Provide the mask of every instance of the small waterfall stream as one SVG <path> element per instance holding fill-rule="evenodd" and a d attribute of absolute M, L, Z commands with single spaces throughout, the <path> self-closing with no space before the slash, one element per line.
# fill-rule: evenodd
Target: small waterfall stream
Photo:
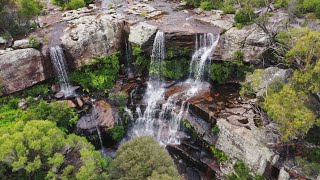
<path fill-rule="evenodd" d="M 68 74 L 67 66 L 65 56 L 62 48 L 60 47 L 62 46 L 55 46 L 50 48 L 50 55 L 52 63 L 54 67 L 54 69 L 59 81 L 61 90 L 64 94 L 65 96 L 69 96 L 73 94 L 73 91 L 69 81 Z"/>
<path fill-rule="evenodd" d="M 190 74 L 189 79 L 180 85 L 184 87 L 183 91 L 173 94 L 165 101 L 164 97 L 165 89 L 161 80 L 161 61 L 165 59 L 165 39 L 163 33 L 158 32 L 155 39 L 152 54 L 152 59 L 149 72 L 150 78 L 145 96 L 147 104 L 145 111 L 142 114 L 141 107 L 137 107 L 136 111 L 138 115 L 138 117 L 134 126 L 134 132 L 136 136 L 147 135 L 151 135 L 155 137 L 157 141 L 164 145 L 171 144 L 180 144 L 179 133 L 180 123 L 186 113 L 188 113 L 189 105 L 186 101 L 198 93 L 205 85 L 204 83 L 205 65 L 212 55 L 219 40 L 219 36 L 215 37 L 212 33 L 202 34 L 196 36 L 196 49 L 190 64 Z M 158 101 L 164 101 L 162 105 Z"/>

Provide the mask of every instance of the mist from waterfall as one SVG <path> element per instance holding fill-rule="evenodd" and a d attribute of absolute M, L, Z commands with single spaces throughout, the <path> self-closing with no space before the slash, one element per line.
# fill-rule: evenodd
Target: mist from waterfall
<path fill-rule="evenodd" d="M 68 74 L 67 66 L 65 56 L 62 48 L 60 47 L 62 46 L 55 46 L 50 48 L 50 55 L 52 63 L 54 67 L 55 73 L 57 76 L 60 84 L 60 88 L 66 97 L 67 96 L 71 95 L 73 92 L 72 88 L 69 81 Z"/>
<path fill-rule="evenodd" d="M 161 80 L 161 63 L 165 58 L 165 39 L 163 33 L 158 32 L 155 39 L 152 53 L 152 57 L 149 74 L 150 76 L 145 96 L 145 100 L 147 103 L 146 110 L 142 113 L 142 108 L 137 107 L 136 111 L 138 117 L 134 126 L 134 133 L 139 136 L 144 135 L 151 135 L 155 137 L 157 141 L 164 145 L 171 144 L 180 144 L 179 133 L 180 123 L 183 118 L 188 112 L 189 107 L 187 100 L 197 94 L 206 85 L 204 82 L 205 66 L 212 55 L 219 40 L 219 36 L 215 37 L 212 33 L 202 34 L 196 36 L 196 49 L 190 64 L 190 74 L 189 79 L 180 85 L 184 87 L 183 91 L 173 94 L 166 101 L 164 97 L 165 89 Z M 164 102 L 161 107 L 160 101 Z"/>

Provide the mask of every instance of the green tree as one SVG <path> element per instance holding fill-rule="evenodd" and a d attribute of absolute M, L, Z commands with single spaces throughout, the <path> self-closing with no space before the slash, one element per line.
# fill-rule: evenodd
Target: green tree
<path fill-rule="evenodd" d="M 121 146 L 118 151 L 115 159 L 111 163 L 109 171 L 110 179 L 156 179 L 160 177 L 165 177 L 165 179 L 180 179 L 176 168 L 171 158 L 164 148 L 158 144 L 152 137 L 138 137 Z"/>
<path fill-rule="evenodd" d="M 17 0 L 19 13 L 22 17 L 24 17 L 28 20 L 32 19 L 40 15 L 43 7 L 42 3 L 38 0 Z"/>
<path fill-rule="evenodd" d="M 33 120 L 25 123 L 22 121 L 18 121 L 9 128 L 0 128 L 0 162 L 6 164 L 9 168 L 5 175 L 1 178 L 6 179 L 6 177 L 14 176 L 17 173 L 24 174 L 24 177 L 44 179 L 64 179 L 76 176 L 77 179 L 95 179 L 101 176 L 105 176 L 103 170 L 107 165 L 107 161 L 102 157 L 100 153 L 94 150 L 94 146 L 87 142 L 85 138 L 77 136 L 73 134 L 67 135 L 58 128 L 56 126 L 54 122 L 39 120 Z"/>
<path fill-rule="evenodd" d="M 280 131 L 282 135 L 281 139 L 285 142 L 296 138 L 300 138 L 304 136 L 308 131 L 315 123 L 317 119 L 316 115 L 306 106 L 308 102 L 308 97 L 305 93 L 301 92 L 297 92 L 288 85 L 284 85 L 282 89 L 279 93 L 272 94 L 267 98 L 263 104 L 264 109 L 267 111 L 268 116 L 272 118 L 275 122 L 279 123 Z"/>

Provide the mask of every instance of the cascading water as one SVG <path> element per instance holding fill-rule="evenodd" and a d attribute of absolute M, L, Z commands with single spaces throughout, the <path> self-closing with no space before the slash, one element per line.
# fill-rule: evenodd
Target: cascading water
<path fill-rule="evenodd" d="M 159 108 L 158 101 L 162 99 L 164 94 L 165 90 L 162 86 L 161 77 L 160 78 L 161 70 L 161 62 L 165 57 L 165 40 L 163 32 L 158 31 L 155 38 L 152 52 L 150 68 L 149 73 L 149 80 L 145 96 L 145 101 L 147 105 L 144 113 L 142 113 L 140 107 L 137 107 L 138 118 L 133 128 L 133 133 L 138 136 L 145 135 L 154 135 L 154 122 L 156 119 L 156 110 Z"/>
<path fill-rule="evenodd" d="M 66 61 L 63 50 L 61 47 L 62 46 L 55 46 L 50 48 L 50 55 L 52 63 L 54 67 L 55 72 L 58 77 L 60 85 L 61 91 L 67 96 L 71 95 L 73 91 L 71 86 L 69 82 L 69 78 L 68 78 Z"/>
<path fill-rule="evenodd" d="M 189 106 L 187 100 L 194 96 L 199 90 L 205 86 L 203 83 L 206 62 L 213 53 L 220 37 L 216 37 L 211 33 L 198 35 L 196 39 L 196 50 L 193 56 L 190 65 L 190 78 L 185 82 L 180 85 L 184 87 L 184 90 L 178 93 L 171 95 L 160 108 L 159 101 L 164 99 L 165 90 L 162 86 L 163 82 L 161 80 L 161 61 L 165 58 L 164 45 L 164 38 L 160 38 L 162 34 L 157 33 L 152 52 L 152 60 L 149 74 L 151 75 L 146 92 L 147 107 L 143 114 L 140 107 L 137 107 L 137 112 L 138 116 L 136 130 L 135 128 L 136 135 L 152 135 L 161 143 L 166 145 L 169 144 L 179 144 L 180 142 L 178 134 L 181 120 L 188 111 Z"/>

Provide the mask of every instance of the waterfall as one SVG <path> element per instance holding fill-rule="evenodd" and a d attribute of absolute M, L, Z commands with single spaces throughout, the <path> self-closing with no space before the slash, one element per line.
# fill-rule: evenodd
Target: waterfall
<path fill-rule="evenodd" d="M 157 116 L 156 112 L 159 107 L 158 102 L 159 100 L 163 99 L 163 97 L 165 90 L 163 87 L 160 74 L 161 74 L 161 62 L 165 57 L 165 37 L 163 32 L 158 31 L 155 38 L 152 51 L 150 67 L 149 74 L 149 80 L 147 84 L 147 88 L 144 101 L 146 102 L 146 108 L 143 114 L 141 111 L 141 107 L 137 107 L 136 112 L 138 113 L 138 117 L 135 124 L 133 128 L 133 134 L 138 136 L 145 135 L 154 135 L 154 122 Z"/>
<path fill-rule="evenodd" d="M 166 101 L 164 98 L 165 89 L 161 80 L 161 62 L 165 57 L 165 50 L 164 33 L 158 32 L 155 39 L 152 53 L 152 57 L 149 74 L 150 76 L 147 89 L 145 96 L 146 108 L 143 114 L 140 105 L 136 109 L 138 116 L 133 129 L 135 135 L 151 135 L 155 137 L 157 141 L 164 145 L 171 144 L 180 144 L 179 134 L 180 122 L 188 111 L 189 107 L 187 100 L 193 97 L 206 85 L 203 81 L 204 79 L 205 66 L 212 55 L 219 40 L 219 36 L 215 37 L 212 33 L 202 34 L 196 36 L 195 49 L 190 65 L 190 77 L 186 82 L 180 83 L 183 89 L 182 91 L 171 95 Z M 162 101 L 162 106 L 160 105 L 160 101 Z"/>
<path fill-rule="evenodd" d="M 70 84 L 69 81 L 67 70 L 66 60 L 64 55 L 63 48 L 62 50 L 61 46 L 55 46 L 50 48 L 50 55 L 52 63 L 54 67 L 55 72 L 58 77 L 60 85 L 61 91 L 67 96 L 72 94 L 72 89 Z"/>
<path fill-rule="evenodd" d="M 195 41 L 196 46 L 196 50 L 192 57 L 192 59 L 190 65 L 190 78 L 194 79 L 196 83 L 198 83 L 204 80 L 205 65 L 206 65 L 207 60 L 209 60 L 213 53 L 216 47 L 219 40 L 219 36 L 215 37 L 212 33 L 208 33 L 204 34 L 196 35 L 196 43 Z"/>

